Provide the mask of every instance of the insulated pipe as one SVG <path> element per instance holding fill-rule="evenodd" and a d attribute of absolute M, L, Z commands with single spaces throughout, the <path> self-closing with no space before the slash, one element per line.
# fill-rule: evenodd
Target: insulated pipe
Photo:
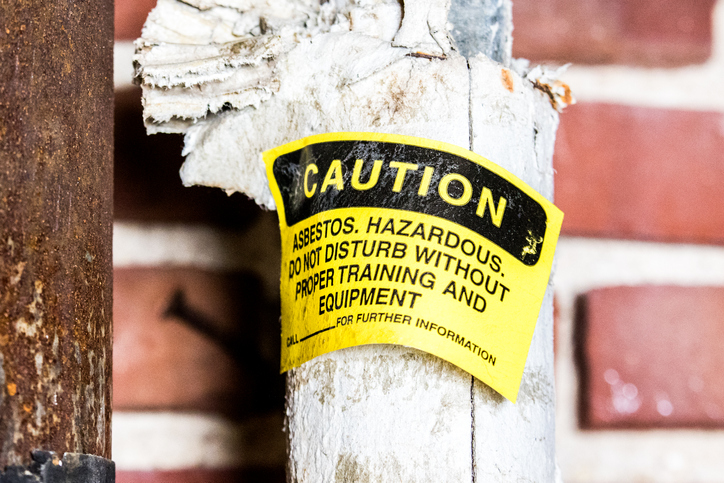
<path fill-rule="evenodd" d="M 313 134 L 342 131 L 392 133 L 444 141 L 474 151 L 516 175 L 550 200 L 553 187 L 552 151 L 558 119 L 555 107 L 565 104 L 554 78 L 543 70 L 511 60 L 511 4 L 509 0 L 421 0 L 400 2 L 393 0 L 320 2 L 280 1 L 285 13 L 262 1 L 161 0 L 145 24 L 144 37 L 137 42 L 137 73 L 144 91 L 145 121 L 149 132 L 184 132 L 186 161 L 180 173 L 185 185 L 200 184 L 246 193 L 264 207 L 274 208 L 261 157 L 262 151 Z M 443 360 L 417 350 L 393 345 L 359 346 L 322 355 L 288 372 L 287 379 L 288 482 L 406 481 L 455 482 L 468 481 L 555 481 L 552 293 L 549 287 L 542 304 L 516 405 L 471 376 Z"/>
<path fill-rule="evenodd" d="M 290 371 L 287 378 L 287 420 L 289 440 L 288 482 L 338 481 L 495 482 L 525 481 L 546 482 L 556 481 L 554 417 L 552 291 L 549 287 L 538 319 L 517 403 L 513 404 L 482 383 L 451 364 L 418 350 L 392 345 L 375 345 L 356 347 L 326 354 Z M 415 132 L 415 136 L 438 139 L 447 122 L 459 123 L 455 142 L 501 165 L 551 199 L 553 181 L 552 158 L 554 136 L 558 118 L 548 99 L 509 69 L 512 25 L 509 2 L 453 2 L 449 17 L 455 42 L 468 59 L 447 59 L 449 70 L 458 69 L 451 77 L 459 89 L 444 114 L 439 111 L 417 112 L 416 117 L 440 116 L 440 124 Z M 412 78 L 434 89 L 442 86 L 431 77 Z M 479 53 L 494 55 L 492 60 Z M 428 105 L 439 105 L 432 99 Z"/>

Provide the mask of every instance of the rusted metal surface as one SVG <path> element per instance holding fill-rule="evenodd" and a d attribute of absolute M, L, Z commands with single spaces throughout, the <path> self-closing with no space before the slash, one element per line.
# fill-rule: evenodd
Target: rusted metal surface
<path fill-rule="evenodd" d="M 0 465 L 30 465 L 32 449 L 95 454 L 110 459 L 112 299 L 112 105 L 113 9 L 112 0 L 18 1 L 0 1 L 0 362 Z"/>
<path fill-rule="evenodd" d="M 549 98 L 553 108 L 560 112 L 567 106 L 576 103 L 575 99 L 569 86 L 560 80 L 545 81 L 540 79 L 538 79 L 533 82 L 534 87 L 545 93 Z"/>

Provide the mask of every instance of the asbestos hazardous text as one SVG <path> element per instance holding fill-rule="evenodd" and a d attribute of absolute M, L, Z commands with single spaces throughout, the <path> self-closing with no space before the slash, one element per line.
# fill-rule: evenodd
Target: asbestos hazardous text
<path fill-rule="evenodd" d="M 392 343 L 418 348 L 450 361 L 483 381 L 509 399 L 515 401 L 537 317 L 547 285 L 563 215 L 555 206 L 507 171 L 472 152 L 447 144 L 406 136 L 366 133 L 334 133 L 309 137 L 263 153 L 271 188 L 279 211 L 282 240 L 282 372 L 320 355 L 341 348 L 373 343 Z"/>

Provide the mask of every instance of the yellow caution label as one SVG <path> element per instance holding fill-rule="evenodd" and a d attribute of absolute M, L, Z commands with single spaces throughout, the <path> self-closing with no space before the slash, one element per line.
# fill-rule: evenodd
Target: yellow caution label
<path fill-rule="evenodd" d="M 479 155 L 450 144 L 406 136 L 371 133 L 332 133 L 308 137 L 268 151 L 263 154 L 280 221 L 282 249 L 281 301 L 282 311 L 282 373 L 326 352 L 363 344 L 388 343 L 414 347 L 445 359 L 472 374 L 510 400 L 516 400 L 527 355 L 549 276 L 564 213 L 512 174 Z"/>

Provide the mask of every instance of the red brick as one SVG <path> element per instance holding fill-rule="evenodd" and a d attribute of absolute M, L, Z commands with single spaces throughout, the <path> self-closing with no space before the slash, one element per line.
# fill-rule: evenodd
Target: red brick
<path fill-rule="evenodd" d="M 632 2 L 625 0 L 517 0 L 513 3 L 515 26 L 514 55 L 538 61 L 551 61 L 585 63 L 626 63 L 661 66 L 682 65 L 701 62 L 710 57 L 712 34 L 712 10 L 716 0 L 701 0 L 690 2 L 671 0 L 648 0 Z M 117 40 L 132 40 L 140 37 L 142 27 L 156 0 L 115 0 L 115 34 Z"/>
<path fill-rule="evenodd" d="M 554 159 L 556 191 L 556 203 L 565 213 L 563 233 L 575 235 L 702 243 L 724 243 L 724 199 L 721 188 L 724 184 L 724 116 L 720 113 L 679 111 L 617 105 L 581 103 L 570 108 L 562 115 Z"/>
<path fill-rule="evenodd" d="M 179 169 L 183 161 L 181 154 L 183 143 L 182 135 L 159 134 L 151 136 L 147 135 L 143 123 L 140 86 L 117 90 L 115 96 L 114 202 L 114 215 L 117 220 L 201 223 L 236 229 L 247 227 L 262 211 L 251 199 L 239 193 L 227 196 L 221 189 L 195 186 L 188 188 L 183 186 L 179 174 Z"/>
<path fill-rule="evenodd" d="M 193 469 L 174 471 L 118 471 L 116 477 L 116 483 L 281 483 L 285 482 L 284 468 L 271 468 L 266 469 L 224 470 L 202 469 Z"/>
<path fill-rule="evenodd" d="M 124 410 L 146 410 L 150 409 L 219 411 L 234 416 L 272 411 L 283 407 L 283 376 L 278 374 L 279 354 L 278 307 L 266 302 L 257 279 L 243 273 L 227 274 L 180 268 L 130 268 L 114 270 L 114 408 Z"/>
<path fill-rule="evenodd" d="M 724 287 L 637 286 L 605 288 L 587 293 L 581 307 L 578 330 L 582 381 L 582 424 L 589 428 L 644 427 L 724 427 L 724 379 L 721 375 L 724 359 Z"/>
<path fill-rule="evenodd" d="M 116 40 L 134 40 L 140 36 L 143 25 L 149 13 L 156 5 L 156 0 L 115 0 L 115 36 Z"/>
<path fill-rule="evenodd" d="M 712 16 L 715 0 L 700 0 L 685 2 L 674 0 L 517 0 L 513 2 L 513 15 L 515 27 L 513 49 L 514 56 L 527 58 L 537 61 L 548 61 L 596 64 L 612 63 L 657 66 L 675 66 L 703 62 L 710 56 L 712 39 Z"/>

